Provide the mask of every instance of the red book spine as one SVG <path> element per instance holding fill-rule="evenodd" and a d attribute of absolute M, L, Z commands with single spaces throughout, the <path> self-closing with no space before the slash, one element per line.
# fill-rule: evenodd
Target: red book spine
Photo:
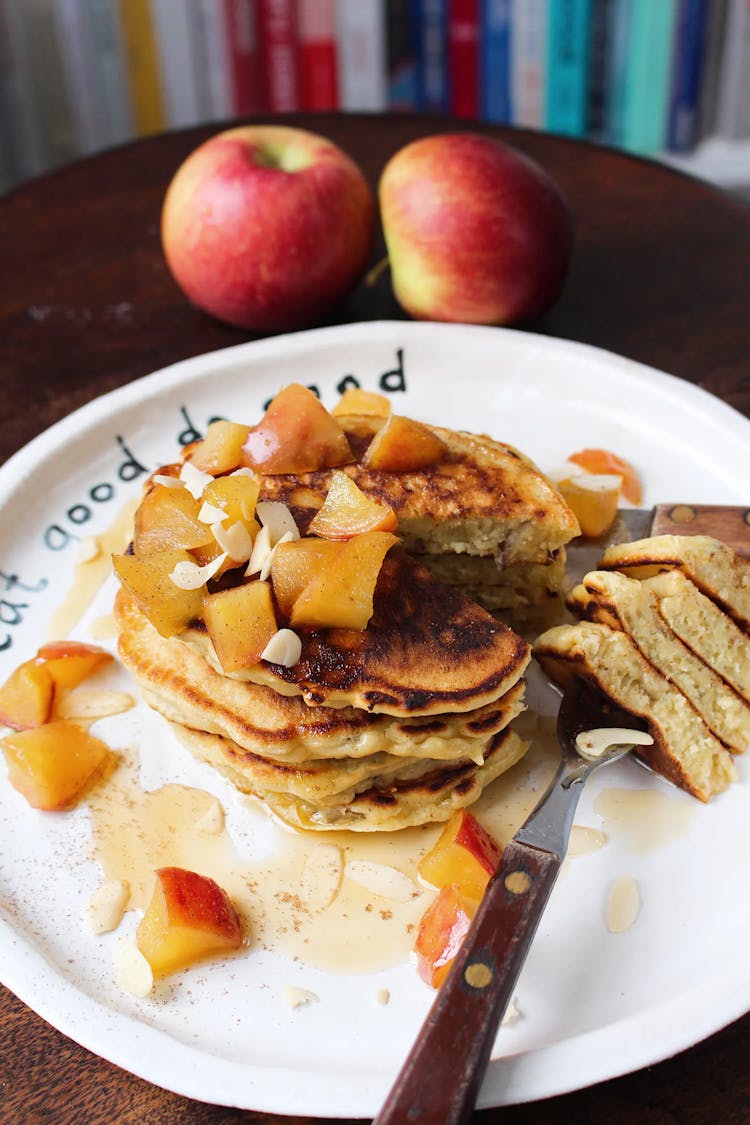
<path fill-rule="evenodd" d="M 224 0 L 224 12 L 234 112 L 240 116 L 258 113 L 265 108 L 262 96 L 260 59 L 258 43 L 256 0 Z"/>
<path fill-rule="evenodd" d="M 479 0 L 449 0 L 448 25 L 448 58 L 450 101 L 450 110 L 456 116 L 474 118 L 478 117 L 479 99 Z"/>
<path fill-rule="evenodd" d="M 297 14 L 299 43 L 299 69 L 301 105 L 303 109 L 323 111 L 338 108 L 337 55 L 336 45 L 334 0 L 298 0 Z"/>
<path fill-rule="evenodd" d="M 266 106 L 272 112 L 291 112 L 300 108 L 298 73 L 298 44 L 295 0 L 259 0 L 258 14 L 259 20 L 259 37 Z"/>

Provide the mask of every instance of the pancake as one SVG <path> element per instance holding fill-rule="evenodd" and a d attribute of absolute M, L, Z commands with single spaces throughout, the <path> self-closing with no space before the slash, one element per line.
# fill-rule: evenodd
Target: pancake
<path fill-rule="evenodd" d="M 401 778 L 382 778 L 380 782 L 347 794 L 348 800 L 322 801 L 307 800 L 292 793 L 287 782 L 278 789 L 265 786 L 264 779 L 249 769 L 237 771 L 233 763 L 233 747 L 220 737 L 175 724 L 175 732 L 182 743 L 197 757 L 214 765 L 229 777 L 238 788 L 261 798 L 274 814 L 290 825 L 307 830 L 391 831 L 422 824 L 445 821 L 457 810 L 473 803 L 489 783 L 522 758 L 529 745 L 510 729 L 499 732 L 489 740 L 483 764 L 464 762 L 445 764 L 433 763 L 432 768 Z"/>
<path fill-rule="evenodd" d="M 737 777 L 732 755 L 708 728 L 695 708 L 678 688 L 656 670 L 626 633 L 605 625 L 584 621 L 574 625 L 557 626 L 542 634 L 535 643 L 534 654 L 548 676 L 563 689 L 578 675 L 589 681 L 618 707 L 645 721 L 654 741 L 652 747 L 637 747 L 635 752 L 653 769 L 703 801 L 725 789 Z"/>
<path fill-rule="evenodd" d="M 523 708 L 524 683 L 519 680 L 501 700 L 471 712 L 402 719 L 353 708 L 308 707 L 300 696 L 283 696 L 269 687 L 230 678 L 215 671 L 197 651 L 176 638 L 162 638 L 128 595 L 118 592 L 115 608 L 119 631 L 119 656 L 136 679 L 147 702 L 167 719 L 203 731 L 224 736 L 240 748 L 287 765 L 334 758 L 358 759 L 379 754 L 412 759 L 453 760 L 465 758 L 482 762 L 486 740 L 509 723 Z"/>
<path fill-rule="evenodd" d="M 678 569 L 733 619 L 741 629 L 750 633 L 750 563 L 724 544 L 707 536 L 675 536 L 665 535 L 609 547 L 605 552 L 600 564 L 600 569 L 615 569 L 636 578 L 647 578 L 663 570 Z"/>
<path fill-rule="evenodd" d="M 443 460 L 425 469 L 399 472 L 370 469 L 358 462 L 383 420 L 370 416 L 338 417 L 357 461 L 341 467 L 369 497 L 391 505 L 398 519 L 398 532 L 407 550 L 415 554 L 465 554 L 495 556 L 503 566 L 517 562 L 543 564 L 580 531 L 574 515 L 554 486 L 528 458 L 513 447 L 483 435 L 474 435 L 437 426 L 427 427 L 444 442 L 447 452 Z M 266 476 L 261 483 L 261 498 L 285 502 L 294 510 L 303 532 L 315 511 L 322 505 L 331 480 L 331 469 L 301 474 Z"/>
<path fill-rule="evenodd" d="M 530 648 L 526 642 L 455 588 L 439 583 L 429 571 L 404 552 L 394 548 L 384 559 L 375 591 L 373 615 L 365 630 L 298 627 L 303 652 L 298 662 L 289 668 L 263 661 L 237 672 L 223 673 L 203 622 L 194 622 L 179 638 L 197 650 L 222 675 L 271 687 L 281 695 L 301 695 L 308 706 L 355 707 L 368 711 L 406 717 L 471 711 L 501 699 L 520 679 L 530 659 Z"/>
<path fill-rule="evenodd" d="M 649 585 L 615 572 L 597 571 L 586 575 L 582 584 L 574 588 L 568 598 L 568 606 L 577 615 L 621 630 L 629 635 L 645 658 L 669 681 L 675 684 L 700 714 L 707 727 L 722 743 L 735 752 L 743 752 L 750 744 L 750 706 L 707 664 L 688 647 L 673 631 L 660 613 L 658 596 Z"/>

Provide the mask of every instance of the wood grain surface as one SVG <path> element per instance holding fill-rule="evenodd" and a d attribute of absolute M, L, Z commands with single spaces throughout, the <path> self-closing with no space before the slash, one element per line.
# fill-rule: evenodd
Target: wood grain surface
<path fill-rule="evenodd" d="M 188 305 L 166 271 L 159 244 L 159 212 L 166 185 L 182 159 L 218 126 L 146 139 L 69 166 L 25 186 L 0 201 L 0 387 L 0 461 L 51 424 L 94 397 L 177 360 L 249 339 L 249 334 L 220 324 Z M 750 418 L 750 208 L 713 188 L 647 162 L 582 143 L 521 131 L 430 118 L 310 115 L 284 119 L 332 137 L 360 163 L 374 186 L 387 158 L 407 141 L 428 133 L 469 128 L 508 140 L 538 160 L 560 181 L 575 217 L 576 241 L 571 271 L 563 295 L 553 310 L 526 329 L 600 346 L 670 372 L 710 390 Z M 167 1125 L 302 1121 L 192 1102 L 152 1086 L 96 1057 L 52 1029 L 5 989 L 0 989 L 0 1122 Z M 644 1071 L 537 1104 L 476 1113 L 477 1122 L 511 1121 L 523 1125 L 576 1123 L 714 1125 L 750 1122 L 750 1016 L 691 1049 Z M 400 317 L 385 273 L 373 289 L 361 285 L 327 323 Z M 381 238 L 372 261 L 384 252 Z"/>

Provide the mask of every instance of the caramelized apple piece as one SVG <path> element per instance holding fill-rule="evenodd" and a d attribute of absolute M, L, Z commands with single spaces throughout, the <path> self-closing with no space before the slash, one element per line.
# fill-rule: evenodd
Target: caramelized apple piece
<path fill-rule="evenodd" d="M 277 626 L 270 586 L 268 582 L 256 580 L 206 597 L 203 603 L 203 613 L 207 629 L 223 671 L 236 671 L 257 663 L 264 649 L 277 630 Z"/>
<path fill-rule="evenodd" d="M 202 498 L 204 502 L 222 510 L 225 516 L 224 525 L 229 526 L 238 521 L 244 522 L 252 535 L 256 535 L 259 525 L 254 517 L 259 491 L 259 481 L 254 477 L 242 475 L 236 476 L 232 475 L 219 478 L 208 484 L 204 490 Z"/>
<path fill-rule="evenodd" d="M 428 984 L 435 988 L 439 987 L 447 975 L 454 959 L 467 933 L 478 908 L 478 902 L 465 898 L 456 886 L 450 885 L 441 889 L 437 897 L 422 917 L 414 947 L 419 975 Z"/>
<path fill-rule="evenodd" d="M 309 533 L 336 540 L 349 539 L 368 531 L 394 531 L 397 526 L 397 518 L 392 508 L 387 504 L 382 504 L 367 497 L 346 473 L 336 470 L 332 476 L 328 491 L 323 505 L 311 522 L 308 529 Z"/>
<path fill-rule="evenodd" d="M 160 977 L 183 969 L 212 956 L 237 950 L 243 943 L 241 926 L 236 910 L 225 891 L 213 880 L 190 870 L 174 867 L 157 869 L 152 897 L 137 930 L 136 937 L 137 946 L 150 965 L 155 977 Z"/>
<path fill-rule="evenodd" d="M 363 463 L 367 468 L 395 472 L 408 472 L 435 464 L 442 460 L 446 452 L 446 445 L 427 426 L 402 416 L 391 414 L 388 420 L 373 438 L 363 457 Z"/>
<path fill-rule="evenodd" d="M 48 723 L 34 730 L 26 730 L 6 736 L 2 741 L 10 782 L 25 798 L 32 807 L 43 810 L 59 810 L 71 805 L 108 759 L 110 752 L 108 746 L 72 722 L 60 720 Z"/>
<path fill-rule="evenodd" d="M 196 468 L 216 476 L 223 473 L 228 473 L 242 465 L 242 447 L 248 436 L 249 427 L 224 420 L 217 420 L 209 424 L 205 438 L 194 445 L 190 451 L 188 459 Z"/>
<path fill-rule="evenodd" d="M 620 477 L 622 482 L 622 494 L 631 504 L 640 505 L 643 499 L 642 489 L 638 473 L 632 464 L 619 456 L 607 450 L 588 448 L 569 455 L 568 460 L 578 465 L 587 472 L 593 474 L 616 475 Z"/>
<path fill-rule="evenodd" d="M 69 640 L 46 643 L 38 650 L 37 659 L 42 662 L 52 678 L 56 687 L 67 690 L 77 687 L 81 682 L 100 668 L 113 661 L 112 655 L 102 648 L 87 643 Z"/>
<path fill-rule="evenodd" d="M 399 540 L 391 532 L 373 531 L 356 537 L 343 544 L 335 566 L 321 569 L 297 598 L 291 611 L 291 626 L 336 627 L 363 630 L 373 614 L 373 597 L 379 573 L 386 553 Z"/>
<path fill-rule="evenodd" d="M 195 563 L 195 559 L 185 550 L 169 550 L 143 556 L 113 555 L 114 570 L 122 583 L 135 599 L 146 617 L 163 637 L 170 637 L 182 631 L 190 621 L 200 617 L 202 608 L 202 589 L 186 590 L 179 588 L 170 577 L 176 565 L 181 562 Z"/>
<path fill-rule="evenodd" d="M 54 694 L 54 680 L 45 666 L 34 660 L 29 660 L 18 666 L 0 689 L 0 724 L 19 730 L 39 727 L 47 721 L 51 712 Z"/>
<path fill-rule="evenodd" d="M 156 483 L 144 497 L 136 513 L 135 520 L 133 546 L 136 555 L 143 556 L 166 550 L 190 550 L 209 543 L 211 539 L 210 527 L 197 519 L 201 504 L 184 488 L 170 488 Z"/>
<path fill-rule="evenodd" d="M 343 394 L 340 400 L 331 411 L 332 416 L 353 415 L 367 415 L 386 418 L 391 414 L 391 403 L 385 396 L 359 388 L 349 388 Z"/>
<path fill-rule="evenodd" d="M 458 812 L 449 820 L 432 849 L 423 857 L 418 866 L 418 872 L 425 881 L 440 889 L 454 884 L 464 896 L 474 900 L 480 900 L 499 862 L 501 851 L 497 844 L 471 813 L 464 809 Z"/>
<path fill-rule="evenodd" d="M 338 466 L 353 460 L 347 439 L 340 425 L 328 412 L 313 392 L 299 384 L 291 384 L 280 391 L 270 404 L 261 422 L 250 431 L 243 447 L 243 464 L 266 474 L 300 473 Z"/>
<path fill-rule="evenodd" d="M 556 486 L 578 520 L 581 534 L 588 537 L 598 537 L 605 534 L 613 525 L 617 516 L 619 500 L 621 493 L 621 477 L 613 475 L 581 473 L 559 481 Z"/>
<path fill-rule="evenodd" d="M 271 569 L 271 577 L 275 599 L 282 614 L 289 618 L 295 601 L 317 573 L 322 570 L 332 570 L 336 568 L 338 555 L 343 548 L 343 544 L 330 540 L 311 538 L 303 538 L 290 542 L 280 543 L 274 551 Z"/>

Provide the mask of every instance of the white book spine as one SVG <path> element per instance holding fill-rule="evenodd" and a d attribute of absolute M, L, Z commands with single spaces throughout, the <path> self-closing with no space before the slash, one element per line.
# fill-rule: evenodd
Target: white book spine
<path fill-rule="evenodd" d="M 200 96 L 200 86 L 196 79 L 195 66 L 196 49 L 193 40 L 194 28 L 190 6 L 183 0 L 151 0 L 151 9 L 157 45 L 168 122 L 171 127 L 187 126 L 203 119 L 204 111 Z"/>
<path fill-rule="evenodd" d="M 723 56 L 717 106 L 717 128 L 720 135 L 736 139 L 750 137 L 750 0 L 730 0 L 726 16 Z"/>
<path fill-rule="evenodd" d="M 79 149 L 84 153 L 90 152 L 106 144 L 105 123 L 102 115 L 94 55 L 91 40 L 90 29 L 83 0 L 56 0 L 55 12 L 64 67 L 70 91 Z"/>
<path fill-rule="evenodd" d="M 197 14 L 200 33 L 196 40 L 202 45 L 201 60 L 205 68 L 205 93 L 206 99 L 205 114 L 206 120 L 225 120 L 233 115 L 233 100 L 231 84 L 228 34 L 224 5 L 216 0 L 198 0 Z"/>
<path fill-rule="evenodd" d="M 115 145 L 131 138 L 135 132 L 127 81 L 122 31 L 116 7 L 117 0 L 84 0 L 86 6 L 92 46 L 92 54 L 99 84 L 100 109 L 103 120 L 104 144 Z"/>
<path fill-rule="evenodd" d="M 512 12 L 511 59 L 511 100 L 513 124 L 533 128 L 542 128 L 544 116 L 544 92 L 546 65 L 547 19 L 547 0 L 513 0 Z"/>
<path fill-rule="evenodd" d="M 336 0 L 336 28 L 338 43 L 338 74 L 341 109 L 353 111 L 379 111 L 385 109 L 387 104 L 386 61 L 386 20 L 383 0 Z"/>

